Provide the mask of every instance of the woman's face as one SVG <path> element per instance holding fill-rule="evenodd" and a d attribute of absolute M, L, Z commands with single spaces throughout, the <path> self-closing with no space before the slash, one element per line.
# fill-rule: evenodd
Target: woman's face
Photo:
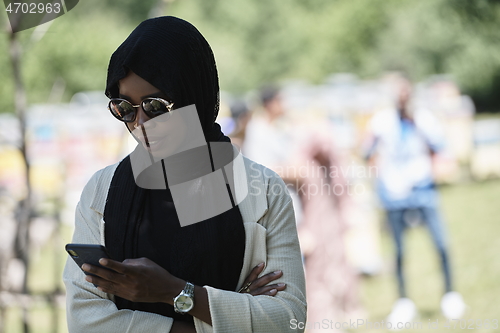
<path fill-rule="evenodd" d="M 136 108 L 136 121 L 126 124 L 130 131 L 154 157 L 160 159 L 169 156 L 182 142 L 185 137 L 186 133 L 184 124 L 173 121 L 164 121 L 170 117 L 166 114 L 155 117 L 152 121 L 145 113 L 142 106 Z M 128 75 L 119 81 L 119 97 L 127 100 L 134 105 L 139 105 L 144 98 L 153 97 L 159 97 L 169 101 L 171 100 L 157 88 L 130 70 Z"/>
<path fill-rule="evenodd" d="M 130 70 L 127 76 L 119 81 L 119 97 L 127 100 L 134 105 L 139 105 L 141 101 L 148 97 L 160 97 L 164 99 L 169 100 L 161 91 Z M 145 114 L 143 109 L 139 106 L 135 121 L 130 123 L 126 123 L 130 131 L 132 131 L 147 121 L 151 119 Z"/>

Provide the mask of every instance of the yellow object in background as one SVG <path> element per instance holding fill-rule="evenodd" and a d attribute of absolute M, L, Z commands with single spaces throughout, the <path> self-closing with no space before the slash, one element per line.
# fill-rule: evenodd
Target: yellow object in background
<path fill-rule="evenodd" d="M 25 182 L 25 168 L 20 151 L 13 147 L 0 145 L 0 188 L 8 189 L 7 190 L 13 198 L 19 199 L 25 196 L 26 191 Z"/>

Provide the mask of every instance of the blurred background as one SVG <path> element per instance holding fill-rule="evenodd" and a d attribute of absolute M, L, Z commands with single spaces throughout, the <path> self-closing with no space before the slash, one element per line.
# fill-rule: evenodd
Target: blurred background
<path fill-rule="evenodd" d="M 500 248 L 500 96 L 500 2 L 493 0 L 295 0 L 285 1 L 213 0 L 84 0 L 66 14 L 43 25 L 13 34 L 5 10 L 0 15 L 0 236 L 0 333 L 35 332 L 67 332 L 64 305 L 64 287 L 60 278 L 67 255 L 63 246 L 71 241 L 75 208 L 84 185 L 96 170 L 119 161 L 133 149 L 126 130 L 106 109 L 107 100 L 103 93 L 109 56 L 141 21 L 153 16 L 174 15 L 193 23 L 211 44 L 217 61 L 221 88 L 221 108 L 217 122 L 247 156 L 275 170 L 285 179 L 293 195 L 308 284 L 310 331 L 334 330 L 331 324 L 362 320 L 366 324 L 343 331 L 384 332 L 377 324 L 397 314 L 423 326 L 404 331 L 427 331 L 429 320 L 443 326 L 447 318 L 443 296 L 446 291 L 440 248 L 436 248 L 425 217 L 415 205 L 404 211 L 404 254 L 405 298 L 398 291 L 396 246 L 386 213 L 389 209 L 380 190 L 384 151 L 375 148 L 388 130 L 379 114 L 396 113 L 401 109 L 401 87 L 396 84 L 404 76 L 412 82 L 405 119 L 420 136 L 422 147 L 406 146 L 401 153 L 408 163 L 414 147 L 429 166 L 433 191 L 423 193 L 423 200 L 431 200 L 442 217 L 446 254 L 456 303 L 452 305 L 463 320 L 455 324 L 493 332 L 499 328 L 500 262 L 496 257 Z M 430 137 L 438 132 L 439 149 L 434 149 Z M 397 305 L 401 298 L 410 299 L 412 306 Z M 393 143 L 404 142 L 396 137 Z"/>

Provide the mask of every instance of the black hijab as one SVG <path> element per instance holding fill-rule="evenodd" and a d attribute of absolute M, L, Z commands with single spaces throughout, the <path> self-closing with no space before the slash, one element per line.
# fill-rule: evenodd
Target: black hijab
<path fill-rule="evenodd" d="M 109 188 L 104 214 L 106 246 L 112 259 L 121 261 L 127 258 L 147 257 L 178 277 L 198 285 L 209 285 L 217 288 L 234 291 L 242 268 L 245 244 L 245 233 L 241 214 L 237 206 L 219 215 L 186 227 L 181 227 L 169 189 L 163 190 L 149 190 L 138 187 L 134 180 L 129 155 L 117 167 Z M 213 54 L 208 43 L 196 28 L 186 21 L 173 17 L 161 17 L 143 21 L 112 55 L 108 70 L 106 93 L 109 98 L 118 97 L 118 82 L 131 70 L 167 95 L 175 104 L 176 109 L 195 103 L 206 141 L 230 141 L 221 131 L 220 126 L 214 122 L 219 110 L 219 89 L 217 71 Z M 164 303 L 138 303 L 115 297 L 115 303 L 118 309 L 130 309 L 156 313 L 179 320 L 192 322 L 192 316 L 175 314 L 172 306 Z"/>
<path fill-rule="evenodd" d="M 219 84 L 217 70 L 214 56 L 209 44 L 199 31 L 190 23 L 181 19 L 170 16 L 149 19 L 141 23 L 117 49 L 110 58 L 105 94 L 110 98 L 118 98 L 118 81 L 126 76 L 130 70 L 166 94 L 174 103 L 174 108 L 178 108 L 193 104 L 196 106 L 206 141 L 220 141 L 223 134 L 219 126 L 215 121 L 219 111 Z"/>

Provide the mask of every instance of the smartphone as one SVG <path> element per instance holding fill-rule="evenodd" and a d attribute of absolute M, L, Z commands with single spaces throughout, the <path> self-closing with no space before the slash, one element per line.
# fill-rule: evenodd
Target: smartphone
<path fill-rule="evenodd" d="M 111 270 L 99 264 L 99 259 L 104 258 L 110 258 L 105 247 L 101 245 L 95 244 L 68 244 L 64 247 L 68 253 L 77 264 L 81 268 L 84 263 L 86 263 L 107 269 Z M 87 275 L 95 275 L 81 270 Z M 94 284 L 94 286 L 98 286 Z"/>

